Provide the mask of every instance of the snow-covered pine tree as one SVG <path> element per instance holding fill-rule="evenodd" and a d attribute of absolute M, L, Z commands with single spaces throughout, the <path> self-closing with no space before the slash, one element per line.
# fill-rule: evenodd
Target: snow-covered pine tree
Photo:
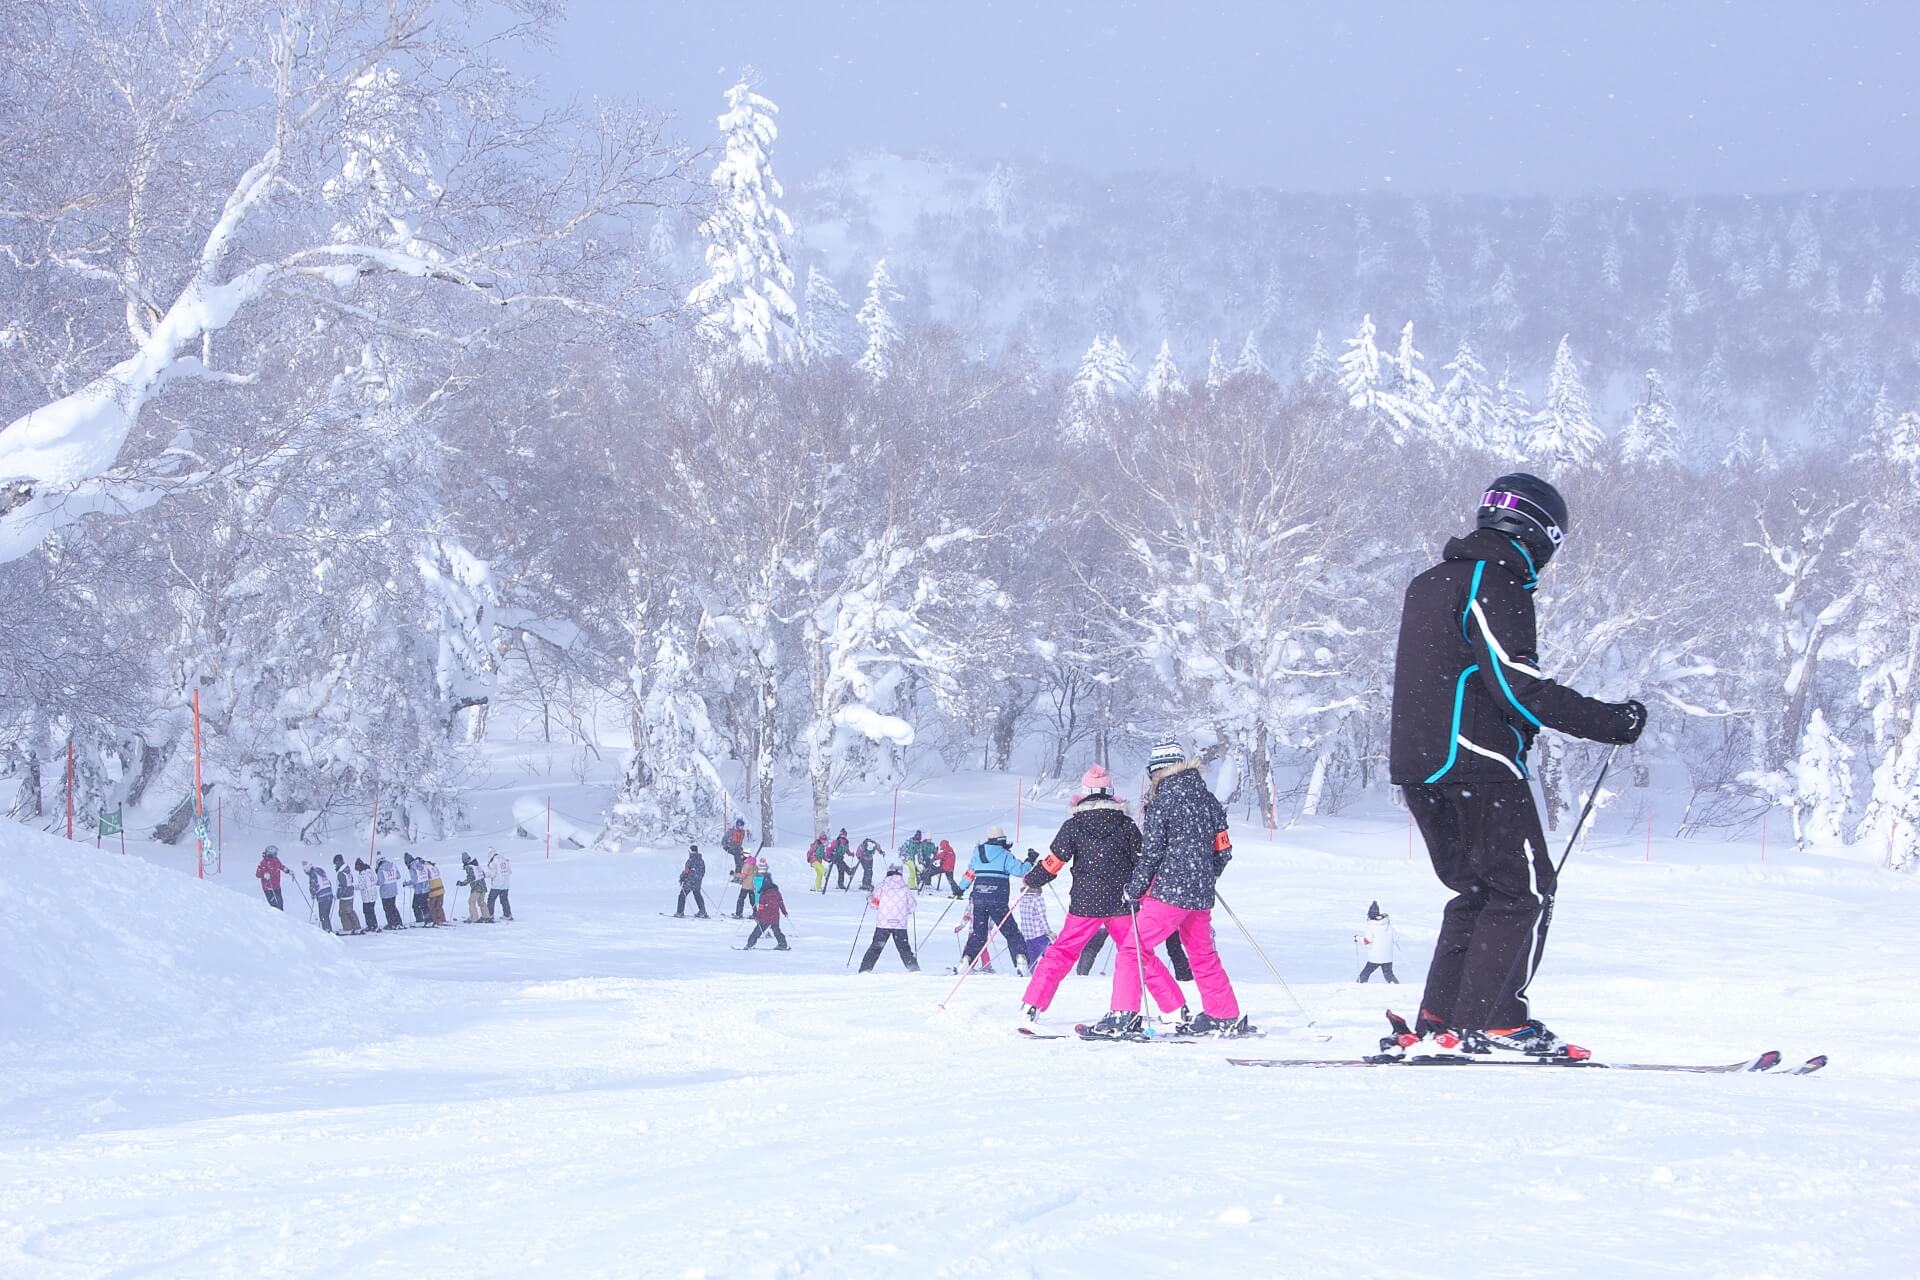
<path fill-rule="evenodd" d="M 638 652 L 628 674 L 636 704 L 632 736 L 634 745 L 621 787 L 599 841 L 612 847 L 633 839 L 688 841 L 701 839 L 720 824 L 724 812 L 737 812 L 717 767 L 726 755 L 697 679 L 689 649 L 671 621 L 664 625 L 655 620 L 631 628 Z"/>
<path fill-rule="evenodd" d="M 1801 740 L 1800 752 L 1792 767 L 1790 803 L 1796 842 L 1803 849 L 1811 845 L 1836 845 L 1843 842 L 1853 804 L 1853 750 L 1834 732 L 1820 707 L 1813 708 Z"/>
<path fill-rule="evenodd" d="M 657 212 L 650 229 L 648 239 L 648 255 L 657 266 L 670 267 L 678 260 L 679 244 L 666 210 L 662 209 Z"/>
<path fill-rule="evenodd" d="M 1420 365 L 1424 355 L 1414 347 L 1414 323 L 1409 319 L 1403 326 L 1394 354 L 1386 364 L 1386 387 L 1378 402 L 1394 422 L 1397 439 L 1434 438 L 1440 415 L 1434 385 L 1431 378 Z"/>
<path fill-rule="evenodd" d="M 894 288 L 884 257 L 877 260 L 869 280 L 865 298 L 856 316 L 856 321 L 864 336 L 864 351 L 855 364 L 876 383 L 885 381 L 891 373 L 893 351 L 902 339 L 889 304 L 902 300 L 902 295 Z"/>
<path fill-rule="evenodd" d="M 1503 264 L 1490 293 L 1490 313 L 1493 324 L 1503 332 L 1512 333 L 1518 329 L 1524 317 L 1524 313 L 1520 304 L 1517 278 L 1510 264 Z"/>
<path fill-rule="evenodd" d="M 1663 383 L 1656 369 L 1647 369 L 1645 376 L 1645 388 L 1642 396 L 1635 404 L 1628 421 L 1621 434 L 1619 445 L 1621 461 L 1627 465 L 1664 466 L 1679 460 L 1679 432 L 1674 422 L 1672 407 L 1666 397 Z"/>
<path fill-rule="evenodd" d="M 831 361 L 844 353 L 849 318 L 847 305 L 829 277 L 815 265 L 809 265 L 805 293 L 805 310 L 798 330 L 799 352 L 804 360 Z"/>
<path fill-rule="evenodd" d="M 1224 386 L 1230 373 L 1223 357 L 1218 339 L 1216 338 L 1210 341 L 1207 370 L 1203 387 L 1210 393 L 1217 392 Z"/>
<path fill-rule="evenodd" d="M 1551 368 L 1543 407 L 1534 416 L 1525 447 L 1528 459 L 1539 465 L 1568 470 L 1583 469 L 1593 462 L 1605 438 L 1594 421 L 1587 394 L 1567 335 L 1562 337 Z"/>
<path fill-rule="evenodd" d="M 1716 347 L 1697 375 L 1690 417 L 1708 426 L 1719 427 L 1725 422 L 1732 408 L 1732 384 L 1723 352 Z"/>
<path fill-rule="evenodd" d="M 1498 428 L 1494 394 L 1485 383 L 1486 371 L 1474 352 L 1469 339 L 1462 337 L 1452 358 L 1442 369 L 1448 376 L 1437 397 L 1437 424 L 1452 447 L 1499 453 L 1505 452 L 1506 445 Z"/>
<path fill-rule="evenodd" d="M 1617 295 L 1621 293 L 1623 285 L 1623 261 L 1620 246 L 1616 240 L 1610 238 L 1603 249 L 1600 266 L 1600 283 L 1603 290 L 1610 294 Z"/>
<path fill-rule="evenodd" d="M 1365 314 L 1355 337 L 1344 340 L 1346 350 L 1339 359 L 1338 387 L 1350 407 L 1361 411 L 1373 422 L 1378 413 L 1378 399 L 1383 383 L 1380 355 L 1375 342 L 1376 329 L 1370 314 Z"/>
<path fill-rule="evenodd" d="M 1339 369 L 1326 348 L 1322 330 L 1316 329 L 1313 340 L 1301 361 L 1298 373 L 1300 383 L 1305 387 L 1322 389 L 1334 387 L 1337 382 Z"/>
<path fill-rule="evenodd" d="M 1788 239 L 1793 251 L 1791 261 L 1786 273 L 1788 288 L 1797 291 L 1805 290 L 1821 272 L 1822 254 L 1820 240 L 1806 209 L 1803 205 L 1797 212 L 1789 231 Z"/>
<path fill-rule="evenodd" d="M 1231 377 L 1267 377 L 1267 368 L 1259 351 L 1254 332 L 1249 331 L 1232 368 Z"/>
<path fill-rule="evenodd" d="M 1149 402 L 1157 404 L 1166 398 L 1186 395 L 1187 387 L 1171 354 L 1169 341 L 1163 340 L 1141 386 L 1142 393 Z"/>
<path fill-rule="evenodd" d="M 1013 170 L 1004 162 L 996 162 L 986 182 L 983 195 L 983 203 L 997 230 L 1006 231 L 1013 216 L 1016 183 Z"/>
<path fill-rule="evenodd" d="M 1681 244 L 1668 274 L 1667 285 L 1667 298 L 1681 315 L 1691 315 L 1699 310 L 1700 298 L 1694 287 L 1689 270 L 1685 245 Z"/>
<path fill-rule="evenodd" d="M 1514 375 L 1510 356 L 1504 361 L 1502 374 L 1495 387 L 1493 425 L 1490 435 L 1490 446 L 1499 454 L 1513 461 L 1522 460 L 1525 442 L 1532 426 L 1533 416 L 1528 395 Z"/>
<path fill-rule="evenodd" d="M 755 91 L 750 68 L 726 93 L 727 110 L 718 118 L 723 152 L 710 177 L 715 207 L 700 225 L 710 275 L 690 292 L 687 302 L 697 312 L 699 328 L 714 344 L 754 364 L 766 364 L 782 354 L 798 318 L 791 292 L 795 283 L 784 242 L 793 234 L 793 225 L 778 203 L 785 193 L 771 170 L 771 149 L 778 135 L 775 104 Z"/>
<path fill-rule="evenodd" d="M 1110 406 L 1133 395 L 1138 378 L 1137 370 L 1118 338 L 1110 335 L 1096 335 L 1081 362 L 1069 390 L 1068 400 L 1061 424 L 1064 436 L 1071 443 L 1083 443 L 1106 438 Z"/>
<path fill-rule="evenodd" d="M 1882 275 L 1876 271 L 1872 277 L 1863 301 L 1863 313 L 1869 316 L 1879 316 L 1884 310 L 1887 293 Z"/>

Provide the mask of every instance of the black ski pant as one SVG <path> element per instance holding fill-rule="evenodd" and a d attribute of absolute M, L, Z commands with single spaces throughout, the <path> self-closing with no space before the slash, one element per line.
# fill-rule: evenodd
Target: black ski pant
<path fill-rule="evenodd" d="M 753 905 L 753 894 L 751 889 L 742 887 L 739 891 L 734 913 L 734 919 L 743 918 L 747 912 Z"/>
<path fill-rule="evenodd" d="M 388 928 L 404 928 L 405 924 L 398 911 L 397 896 L 382 896 L 382 905 Z"/>
<path fill-rule="evenodd" d="M 334 931 L 332 925 L 332 915 L 333 901 L 331 897 L 322 896 L 314 900 L 317 914 L 321 928 L 325 931 L 330 933 Z"/>
<path fill-rule="evenodd" d="M 939 880 L 944 877 L 949 885 L 951 892 L 951 896 L 957 899 L 964 896 L 964 891 L 951 871 L 937 869 L 931 873 L 927 883 L 937 888 Z"/>
<path fill-rule="evenodd" d="M 1022 972 L 1026 953 L 1025 939 L 1009 911 L 1009 889 L 1007 881 L 998 877 L 981 877 L 975 881 L 972 908 L 972 927 L 968 942 L 963 950 L 963 967 L 969 966 L 987 945 L 989 937 L 998 925 L 998 936 L 1004 940 L 1009 949 L 1014 971 Z"/>
<path fill-rule="evenodd" d="M 1364 984 L 1368 982 L 1376 970 L 1382 971 L 1385 982 L 1395 984 L 1399 982 L 1394 972 L 1392 962 L 1379 963 L 1375 962 L 1367 962 L 1357 979 L 1358 983 Z"/>
<path fill-rule="evenodd" d="M 869 947 L 859 967 L 859 972 L 868 972 L 874 970 L 888 940 L 892 940 L 907 970 L 917 973 L 919 966 L 911 947 L 908 931 L 904 929 L 892 929 L 876 928 Z"/>
<path fill-rule="evenodd" d="M 1178 934 L 1168 936 L 1165 946 L 1173 975 L 1178 982 L 1192 982 L 1192 972 L 1184 946 Z M 1090 945 L 1082 953 L 1075 970 L 1081 977 L 1091 973 L 1102 947 L 1107 943 L 1108 936 L 1104 930 L 1095 935 Z"/>
<path fill-rule="evenodd" d="M 488 914 L 492 915 L 497 906 L 505 920 L 513 920 L 509 895 L 510 891 L 505 889 L 493 889 L 489 891 L 488 904 Z"/>
<path fill-rule="evenodd" d="M 422 924 L 429 923 L 430 919 L 427 909 L 427 897 L 424 890 L 417 890 L 412 893 L 410 900 L 411 911 L 416 923 Z"/>
<path fill-rule="evenodd" d="M 1486 1029 L 1515 1027 L 1530 1018 L 1525 990 L 1538 966 L 1555 885 L 1555 875 L 1531 789 L 1525 782 L 1407 785 L 1402 788 L 1439 880 L 1457 895 L 1446 906 L 1423 996 L 1420 1018 L 1424 1028 Z"/>
<path fill-rule="evenodd" d="M 276 909 L 284 910 L 283 891 L 277 888 L 268 888 L 263 885 L 263 892 L 268 903 Z"/>
<path fill-rule="evenodd" d="M 861 887 L 864 892 L 871 892 L 873 888 L 873 863 L 869 860 L 861 860 L 860 865 L 862 880 Z"/>
<path fill-rule="evenodd" d="M 838 886 L 842 891 L 846 891 L 850 888 L 853 873 L 852 868 L 843 858 L 836 858 L 831 864 L 838 878 Z"/>
<path fill-rule="evenodd" d="M 770 924 L 757 921 L 745 944 L 745 949 L 753 949 L 762 936 L 770 931 L 778 944 L 777 949 L 788 949 L 788 944 L 777 922 Z"/>
<path fill-rule="evenodd" d="M 681 887 L 674 915 L 679 916 L 684 915 L 684 909 L 689 896 L 691 896 L 696 906 L 697 914 L 703 917 L 707 915 L 703 894 L 699 885 Z"/>

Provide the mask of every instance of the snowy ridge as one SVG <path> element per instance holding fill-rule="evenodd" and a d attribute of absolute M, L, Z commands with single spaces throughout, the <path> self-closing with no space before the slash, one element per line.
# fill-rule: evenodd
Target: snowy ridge
<path fill-rule="evenodd" d="M 317 931 L 291 878 L 283 879 L 287 911 L 268 910 L 255 889 L 251 899 L 136 857 L 126 857 L 8 824 L 0 851 L 0 902 L 6 903 L 5 943 L 0 948 L 0 1058 L 13 1063 L 144 1061 L 203 1045 L 240 1027 L 268 1041 L 321 1036 L 391 1002 L 394 985 L 386 974 L 343 953 L 343 944 Z M 226 880 L 248 882 L 248 870 L 229 864 Z"/>

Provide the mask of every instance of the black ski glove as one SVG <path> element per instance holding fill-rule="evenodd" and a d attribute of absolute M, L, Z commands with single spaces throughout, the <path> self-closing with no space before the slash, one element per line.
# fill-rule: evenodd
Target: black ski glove
<path fill-rule="evenodd" d="M 1621 745 L 1630 745 L 1636 742 L 1641 735 L 1647 722 L 1648 716 L 1647 708 L 1637 700 L 1630 700 L 1624 703 L 1615 705 L 1616 727 L 1613 741 Z"/>

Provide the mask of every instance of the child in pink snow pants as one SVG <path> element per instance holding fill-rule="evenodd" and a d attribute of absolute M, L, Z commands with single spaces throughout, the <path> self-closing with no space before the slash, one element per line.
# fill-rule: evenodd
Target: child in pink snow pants
<path fill-rule="evenodd" d="M 1049 1008 L 1058 988 L 1088 943 L 1104 929 L 1116 944 L 1122 943 L 1130 930 L 1131 919 L 1124 915 L 1100 918 L 1079 916 L 1069 913 L 1061 930 L 1035 966 L 1023 997 L 1025 1004 L 1041 1012 Z M 1148 988 L 1163 1011 L 1172 1012 L 1184 1003 L 1179 987 L 1158 956 L 1149 954 L 1146 968 Z M 1134 972 L 1134 999 L 1138 1001 L 1138 968 Z"/>
<path fill-rule="evenodd" d="M 1178 743 L 1167 739 L 1151 752 L 1140 856 L 1124 894 L 1139 905 L 1130 926 L 1117 941 L 1110 1013 L 1087 1030 L 1097 1036 L 1132 1037 L 1142 1033 L 1140 975 L 1144 957 L 1149 972 L 1158 967 L 1151 950 L 1177 933 L 1185 946 L 1203 1010 L 1184 1025 L 1183 1033 L 1231 1036 L 1251 1034 L 1214 945 L 1211 924 L 1217 882 L 1233 858 L 1225 809 L 1204 783 L 1199 761 L 1186 759 Z"/>
<path fill-rule="evenodd" d="M 1104 929 L 1117 944 L 1130 928 L 1124 889 L 1135 872 L 1143 839 L 1125 803 L 1114 796 L 1108 769 L 1096 763 L 1081 778 L 1084 794 L 1074 800 L 1070 814 L 1035 867 L 1023 878 L 1030 892 L 1037 893 L 1070 868 L 1072 875 L 1064 926 L 1036 964 L 1022 1000 L 1029 1020 L 1048 1008 L 1062 980 L 1091 941 Z M 1184 1005 L 1179 988 L 1158 957 L 1148 957 L 1147 984 L 1164 1010 L 1171 1012 Z"/>
<path fill-rule="evenodd" d="M 1138 931 L 1147 948 L 1146 967 L 1149 988 L 1163 1012 L 1171 1012 L 1180 1004 L 1177 994 L 1170 1004 L 1154 981 L 1156 971 L 1169 987 L 1174 982 L 1152 951 L 1177 932 L 1186 948 L 1204 1013 L 1227 1023 L 1240 1017 L 1239 1004 L 1214 945 L 1210 909 L 1189 909 L 1172 906 L 1149 895 L 1140 905 Z M 1115 1009 L 1132 1009 L 1140 1006 L 1138 943 L 1129 919 L 1121 918 L 1114 936 L 1117 944 L 1111 1005 Z"/>

